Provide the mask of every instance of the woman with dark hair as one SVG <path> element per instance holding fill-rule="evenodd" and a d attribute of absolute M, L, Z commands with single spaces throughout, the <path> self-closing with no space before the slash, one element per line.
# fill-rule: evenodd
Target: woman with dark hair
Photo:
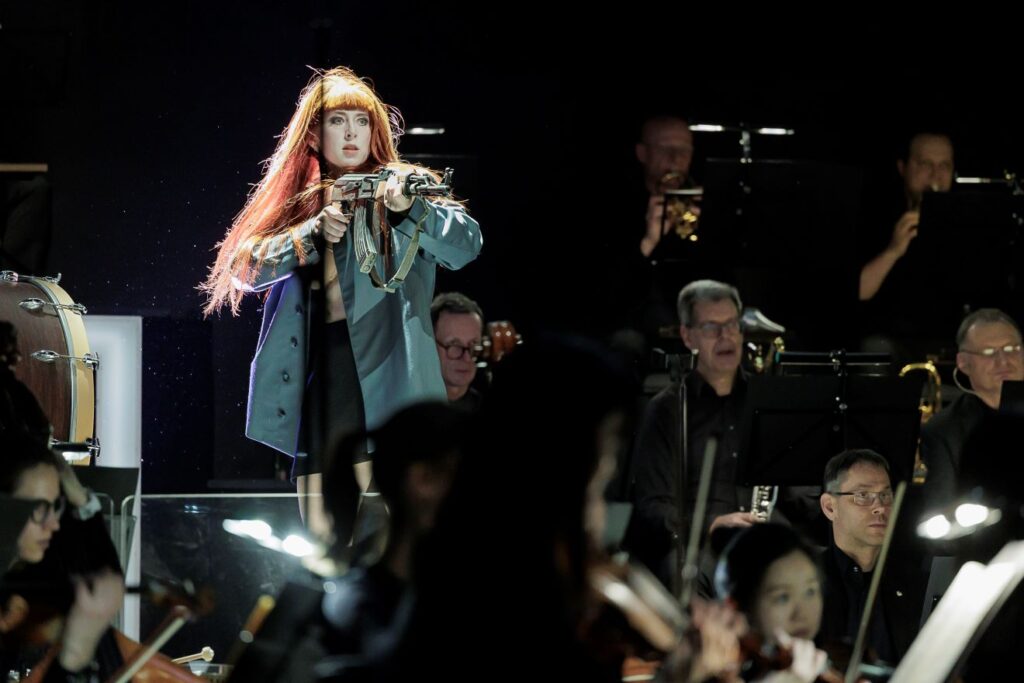
<path fill-rule="evenodd" d="M 58 640 L 61 649 L 47 671 L 46 681 L 85 680 L 91 671 L 105 678 L 123 663 L 109 624 L 121 607 L 124 587 L 116 552 L 104 526 L 96 497 L 81 485 L 69 464 L 25 432 L 7 431 L 0 434 L 0 494 L 32 503 L 32 510 L 17 541 L 17 558 L 4 574 L 0 588 L 0 648 L 5 672 L 35 666 L 43 651 L 23 645 L 27 624 L 37 624 L 41 613 L 65 618 Z"/>
<path fill-rule="evenodd" d="M 402 189 L 410 173 L 434 175 L 431 171 L 403 163 L 396 152 L 401 120 L 397 111 L 386 106 L 367 83 L 346 67 L 317 72 L 304 91 L 261 180 L 219 246 L 217 258 L 202 289 L 207 293 L 206 315 L 227 307 L 237 315 L 244 293 L 267 291 L 260 339 L 252 365 L 246 435 L 295 458 L 292 471 L 300 492 L 320 493 L 320 464 L 304 456 L 319 455 L 341 435 L 379 427 L 396 411 L 417 401 L 446 397 L 430 323 L 436 264 L 456 270 L 474 259 L 483 245 L 478 225 L 457 202 L 409 196 Z M 375 173 L 393 171 L 374 199 L 387 213 L 381 228 L 381 261 L 395 260 L 412 248 L 415 257 L 407 276 L 390 291 L 377 288 L 357 262 L 352 239 L 345 239 L 352 218 L 329 202 L 332 183 L 342 175 Z M 310 310 L 309 279 L 295 276 L 299 265 L 322 263 L 323 310 Z M 368 454 L 361 454 L 355 473 L 364 492 L 372 478 Z M 320 533 L 326 528 L 319 505 L 312 505 L 307 523 Z M 309 335 L 321 318 L 326 323 L 322 337 Z"/>
<path fill-rule="evenodd" d="M 791 528 L 775 524 L 757 524 L 742 530 L 728 543 L 719 560 L 715 574 L 715 586 L 718 596 L 746 616 L 752 632 L 761 638 L 766 652 L 781 646 L 792 650 L 792 664 L 787 670 L 769 673 L 765 681 L 815 681 L 826 669 L 827 657 L 825 652 L 816 649 L 813 642 L 821 625 L 822 613 L 822 578 L 814 550 Z"/>

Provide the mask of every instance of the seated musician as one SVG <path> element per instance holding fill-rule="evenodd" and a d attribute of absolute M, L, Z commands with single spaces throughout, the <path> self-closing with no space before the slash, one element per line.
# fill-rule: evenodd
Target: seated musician
<path fill-rule="evenodd" d="M 483 396 L 472 385 L 477 374 L 477 348 L 481 342 L 484 326 L 483 311 L 477 302 L 458 292 L 445 292 L 437 295 L 430 306 L 435 340 L 440 362 L 441 373 L 449 401 L 452 405 L 470 411 L 478 410 Z"/>
<path fill-rule="evenodd" d="M 891 517 L 894 494 L 890 481 L 888 461 L 876 452 L 866 449 L 846 450 L 830 459 L 825 469 L 820 505 L 831 526 L 832 535 L 822 561 L 825 576 L 824 611 L 821 635 L 826 642 L 853 641 L 856 637 L 871 581 Z M 925 581 L 907 563 L 890 563 L 885 567 L 868 634 L 868 645 L 881 660 L 895 665 L 906 652 L 918 631 L 923 604 Z"/>
<path fill-rule="evenodd" d="M 918 133 L 910 137 L 895 165 L 899 175 L 899 192 L 890 192 L 878 187 L 868 189 L 862 212 L 865 220 L 858 230 L 858 259 L 861 264 L 858 287 L 861 305 L 857 307 L 861 329 L 863 350 L 892 353 L 899 363 L 913 362 L 939 348 L 943 329 L 957 319 L 958 304 L 941 295 L 937 296 L 931 283 L 938 267 L 955 268 L 955 263 L 937 263 L 914 243 L 918 235 L 923 198 L 928 194 L 951 192 L 954 178 L 954 148 L 950 137 L 943 133 L 930 131 Z M 929 301 L 931 305 L 921 306 L 923 300 Z"/>
<path fill-rule="evenodd" d="M 761 655 L 770 656 L 780 645 L 792 651 L 793 659 L 785 680 L 813 682 L 826 667 L 826 653 L 813 646 L 821 625 L 823 607 L 821 570 L 817 562 L 818 553 L 791 528 L 772 523 L 749 527 L 735 535 L 723 551 L 715 571 L 715 588 L 718 596 L 746 616 L 751 631 L 761 642 Z"/>
<path fill-rule="evenodd" d="M 979 467 L 984 463 L 965 463 L 963 455 L 972 438 L 983 437 L 1000 407 L 1003 381 L 1024 381 L 1024 355 L 1020 328 L 1010 316 L 998 309 L 980 309 L 964 317 L 956 336 L 958 350 L 954 376 L 960 384 L 958 374 L 966 377 L 969 385 L 952 403 L 933 418 L 922 428 L 921 455 L 929 470 L 924 492 L 929 505 L 939 507 L 951 504 L 960 491 L 965 465 Z"/>
<path fill-rule="evenodd" d="M 62 459 L 25 432 L 14 430 L 0 431 L 0 493 L 36 504 L 17 541 L 17 559 L 4 575 L 0 589 L 0 628 L 4 671 L 38 668 L 37 660 L 44 656 L 46 647 L 25 645 L 29 630 L 51 636 L 60 649 L 41 681 L 89 681 L 93 675 L 104 680 L 123 663 L 109 624 L 122 606 L 124 585 L 116 552 L 105 528 L 97 498 L 81 485 L 71 468 Z M 58 621 L 49 622 L 52 632 L 37 626 L 47 617 L 64 617 L 62 630 Z"/>
<path fill-rule="evenodd" d="M 696 357 L 696 368 L 684 378 L 685 392 L 675 382 L 650 400 L 636 438 L 633 467 L 636 520 L 630 532 L 630 547 L 667 585 L 672 585 L 674 549 L 680 534 L 687 534 L 689 526 L 679 529 L 675 470 L 679 457 L 681 393 L 685 399 L 688 440 L 686 500 L 695 501 L 705 444 L 714 435 L 718 442 L 706 514 L 706 532 L 726 527 L 746 527 L 757 521 L 750 511 L 751 488 L 736 486 L 741 423 L 747 384 L 746 374 L 741 367 L 744 337 L 740 322 L 743 306 L 736 288 L 718 281 L 700 280 L 686 285 L 677 296 L 681 339 Z M 817 487 L 787 487 L 780 492 L 776 519 L 809 526 L 817 516 Z M 682 522 L 688 526 L 693 511 L 687 508 Z M 713 562 L 704 562 L 708 574 L 713 570 Z"/>
<path fill-rule="evenodd" d="M 859 295 L 861 301 L 873 299 L 879 292 L 898 264 L 906 255 L 911 243 L 917 234 L 922 198 L 926 192 L 949 192 L 953 184 L 954 172 L 954 152 L 951 139 L 943 133 L 922 132 L 912 136 L 903 157 L 897 161 L 897 169 L 903 182 L 904 197 L 903 212 L 884 239 L 884 245 L 861 269 Z"/>
<path fill-rule="evenodd" d="M 735 487 L 742 402 L 746 392 L 746 381 L 741 369 L 743 334 L 740 325 L 741 302 L 738 291 L 730 285 L 704 279 L 689 284 L 679 292 L 678 305 L 681 338 L 697 359 L 695 369 L 684 380 L 687 397 L 688 437 L 687 500 L 695 500 L 704 445 L 712 435 L 719 438 L 706 518 L 711 529 L 721 526 L 748 526 L 755 521 L 751 513 L 743 509 L 750 497 Z M 679 416 L 680 385 L 674 383 L 654 397 L 649 404 L 637 437 L 634 461 L 636 512 L 636 552 L 668 586 L 674 542 L 680 533 L 676 501 L 675 466 L 681 420 Z"/>
<path fill-rule="evenodd" d="M 664 189 L 683 187 L 688 184 L 690 167 L 693 159 L 693 135 L 686 120 L 677 116 L 661 115 L 649 118 L 642 125 L 640 138 L 635 147 L 636 157 L 642 168 L 644 184 L 648 196 L 644 235 L 638 247 L 645 257 L 650 257 L 665 236 L 663 216 L 665 210 Z"/>

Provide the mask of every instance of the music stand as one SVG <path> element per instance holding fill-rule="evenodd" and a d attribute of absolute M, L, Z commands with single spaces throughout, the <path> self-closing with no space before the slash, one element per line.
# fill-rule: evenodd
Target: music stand
<path fill-rule="evenodd" d="M 1019 456 L 1020 435 L 1024 426 L 1024 381 L 1003 381 L 1002 386 L 999 412 L 986 411 L 980 423 L 968 436 L 962 446 L 961 464 L 957 482 L 962 491 L 979 485 L 988 496 L 1004 496 L 1010 500 L 1019 501 L 1024 497 L 1021 493 L 1021 483 L 1024 479 L 1024 463 Z"/>
<path fill-rule="evenodd" d="M 714 277 L 735 284 L 744 295 L 744 302 L 765 312 L 801 337 L 805 345 L 834 345 L 851 338 L 853 321 L 848 312 L 857 304 L 857 274 L 861 265 L 856 262 L 855 239 L 862 183 L 860 170 L 841 166 L 790 160 L 758 160 L 747 164 L 734 159 L 709 159 L 704 170 L 704 195 L 701 205 L 699 239 L 690 262 L 675 266 L 686 281 L 702 277 Z M 659 268 L 674 267 L 666 261 Z"/>
<path fill-rule="evenodd" d="M 139 479 L 139 468 L 127 468 L 90 466 L 76 468 L 75 472 L 82 484 L 100 496 L 110 500 L 110 510 L 107 516 L 108 530 L 117 549 L 123 570 L 127 570 L 134 527 L 132 517 L 122 517 L 121 512 L 125 499 L 135 495 Z"/>
<path fill-rule="evenodd" d="M 1001 387 L 1001 393 L 999 413 L 1014 417 L 1024 417 L 1024 381 L 1016 381 L 1004 380 Z"/>
<path fill-rule="evenodd" d="M 893 683 L 939 683 L 955 679 L 964 662 L 996 615 L 1003 607 L 1024 576 L 1024 542 L 1010 542 L 986 565 L 969 561 L 959 571 L 889 680 Z"/>
<path fill-rule="evenodd" d="M 923 381 L 922 377 L 870 377 L 837 375 L 833 376 L 756 376 L 749 379 L 742 424 L 738 477 L 740 485 L 820 486 L 825 466 L 830 458 L 849 448 L 869 448 L 878 452 L 888 461 L 893 482 L 911 480 L 920 423 L 918 406 Z"/>

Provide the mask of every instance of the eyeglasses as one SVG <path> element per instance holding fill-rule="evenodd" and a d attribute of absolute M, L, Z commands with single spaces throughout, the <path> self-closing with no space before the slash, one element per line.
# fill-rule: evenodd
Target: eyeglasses
<path fill-rule="evenodd" d="M 959 349 L 961 352 L 979 356 L 986 359 L 992 359 L 998 356 L 1009 357 L 1020 354 L 1022 350 L 1022 344 L 1010 344 L 1000 347 L 989 347 L 978 350 Z"/>
<path fill-rule="evenodd" d="M 469 346 L 465 346 L 456 342 L 444 343 L 436 341 L 437 345 L 444 349 L 448 359 L 457 360 L 467 354 L 472 361 L 478 358 L 482 351 L 482 346 L 478 343 Z"/>
<path fill-rule="evenodd" d="M 30 519 L 34 522 L 40 525 L 44 524 L 52 511 L 55 518 L 59 519 L 64 511 L 66 506 L 66 499 L 62 494 L 54 501 L 41 500 L 31 501 L 35 504 L 31 512 Z"/>
<path fill-rule="evenodd" d="M 850 492 L 830 492 L 831 495 L 838 496 L 850 496 L 855 505 L 863 507 L 874 506 L 876 501 L 883 506 L 887 507 L 892 505 L 894 500 L 894 493 L 890 490 L 879 492 L 860 491 Z"/>
<path fill-rule="evenodd" d="M 741 327 L 740 321 L 737 317 L 721 323 L 710 321 L 690 326 L 689 327 L 697 332 L 701 336 L 705 338 L 718 338 L 727 332 L 731 334 L 739 334 Z"/>

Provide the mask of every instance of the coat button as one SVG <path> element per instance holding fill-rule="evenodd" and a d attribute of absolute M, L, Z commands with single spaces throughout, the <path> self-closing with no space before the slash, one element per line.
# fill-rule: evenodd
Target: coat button
<path fill-rule="evenodd" d="M 296 313 L 301 315 L 303 312 L 303 308 L 301 304 L 297 304 L 299 305 L 296 305 L 295 310 Z"/>
<path fill-rule="evenodd" d="M 290 342 L 291 347 L 293 348 L 297 348 L 298 344 L 298 339 L 295 337 L 291 337 Z"/>
<path fill-rule="evenodd" d="M 288 372 L 283 372 L 282 375 L 282 379 L 284 382 L 288 382 L 290 380 L 290 376 Z"/>
<path fill-rule="evenodd" d="M 284 417 L 286 416 L 286 412 L 283 408 L 279 408 L 277 412 L 279 417 Z"/>

